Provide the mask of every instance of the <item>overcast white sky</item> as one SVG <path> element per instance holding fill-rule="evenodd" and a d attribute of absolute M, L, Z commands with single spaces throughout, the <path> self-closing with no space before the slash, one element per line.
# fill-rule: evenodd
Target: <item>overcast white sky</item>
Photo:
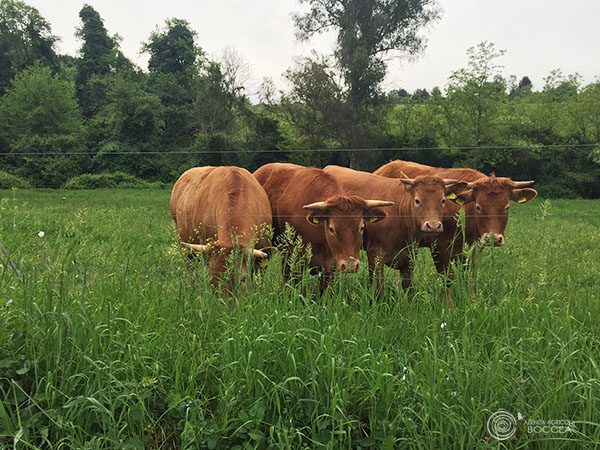
<path fill-rule="evenodd" d="M 586 83 L 594 81 L 600 76 L 600 0 L 575 0 L 569 3 L 562 0 L 439 0 L 443 11 L 441 19 L 424 32 L 429 41 L 425 51 L 416 61 L 395 61 L 390 64 L 385 86 L 387 90 L 402 87 L 411 92 L 418 88 L 444 87 L 451 72 L 466 65 L 466 49 L 484 40 L 491 41 L 507 53 L 497 62 L 504 65 L 504 75 L 529 76 L 537 90 L 543 86 L 543 79 L 554 69 L 561 68 L 564 74 L 580 73 Z M 36 7 L 51 24 L 53 33 L 61 38 L 59 49 L 61 53 L 76 55 L 81 44 L 74 36 L 75 28 L 80 25 L 78 13 L 85 2 L 91 5 L 101 14 L 110 35 L 117 33 L 123 38 L 121 46 L 124 53 L 141 67 L 147 70 L 147 55 L 140 55 L 141 44 L 158 25 L 162 27 L 167 18 L 180 18 L 189 21 L 198 35 L 198 43 L 211 58 L 218 59 L 226 47 L 234 48 L 251 66 L 251 74 L 247 94 L 252 95 L 264 77 L 271 77 L 279 89 L 286 88 L 281 74 L 300 56 L 308 56 L 313 48 L 322 53 L 331 53 L 334 41 L 333 34 L 300 45 L 295 39 L 291 13 L 307 7 L 296 0 L 52 0 L 24 0 L 29 4 Z"/>

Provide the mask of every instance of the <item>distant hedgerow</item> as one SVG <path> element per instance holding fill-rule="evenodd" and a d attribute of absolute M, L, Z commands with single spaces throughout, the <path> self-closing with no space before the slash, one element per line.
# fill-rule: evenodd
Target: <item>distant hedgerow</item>
<path fill-rule="evenodd" d="M 74 177 L 67 181 L 64 186 L 65 189 L 91 189 L 114 188 L 123 188 L 138 189 L 162 187 L 161 183 L 146 181 L 122 172 L 116 172 L 114 173 L 90 174 L 85 174 Z"/>
<path fill-rule="evenodd" d="M 31 186 L 30 182 L 25 179 L 12 174 L 6 172 L 0 171 L 0 189 L 23 188 L 30 188 Z"/>

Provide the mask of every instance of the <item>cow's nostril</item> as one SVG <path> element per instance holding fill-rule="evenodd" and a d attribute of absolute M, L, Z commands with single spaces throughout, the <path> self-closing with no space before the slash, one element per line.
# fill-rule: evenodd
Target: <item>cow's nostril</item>
<path fill-rule="evenodd" d="M 348 266 L 348 271 L 353 272 L 357 272 L 359 269 L 360 265 L 360 261 L 353 258 L 350 258 Z"/>
<path fill-rule="evenodd" d="M 345 262 L 340 265 L 340 271 L 345 272 L 347 269 L 347 264 Z"/>

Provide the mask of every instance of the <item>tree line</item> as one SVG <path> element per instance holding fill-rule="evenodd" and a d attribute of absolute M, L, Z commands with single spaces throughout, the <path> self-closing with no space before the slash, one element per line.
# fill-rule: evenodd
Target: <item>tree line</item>
<path fill-rule="evenodd" d="M 51 26 L 35 8 L 19 0 L 0 0 L 0 171 L 23 177 L 37 187 L 59 187 L 78 174 L 123 172 L 147 180 L 172 183 L 186 169 L 193 166 L 235 164 L 252 170 L 268 162 L 286 161 L 309 165 L 340 164 L 363 170 L 373 170 L 392 159 L 400 158 L 438 166 L 462 166 L 517 179 L 535 179 L 542 195 L 557 197 L 600 197 L 600 81 L 584 84 L 579 74 L 565 75 L 558 69 L 549 74 L 537 90 L 527 76 L 504 78 L 498 61 L 504 52 L 488 41 L 467 50 L 468 64 L 451 73 L 444 88 L 384 91 L 381 84 L 387 72 L 386 56 L 418 54 L 424 45 L 420 29 L 439 18 L 440 12 L 435 0 L 303 0 L 310 10 L 293 16 L 298 39 L 306 40 L 330 28 L 337 33 L 336 49 L 332 55 L 311 54 L 285 72 L 291 89 L 281 92 L 270 79 L 263 81 L 256 104 L 251 103 L 244 88 L 246 62 L 232 49 L 218 61 L 210 60 L 202 49 L 189 22 L 171 18 L 151 33 L 141 49 L 149 55 L 148 70 L 141 70 L 121 52 L 119 35 L 110 35 L 98 11 L 88 4 L 79 11 L 80 25 L 76 32 L 82 44 L 77 57 L 58 54 Z"/>

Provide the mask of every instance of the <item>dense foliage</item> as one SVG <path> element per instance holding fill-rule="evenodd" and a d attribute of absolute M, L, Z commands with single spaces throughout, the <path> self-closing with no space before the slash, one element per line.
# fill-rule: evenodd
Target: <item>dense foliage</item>
<path fill-rule="evenodd" d="M 172 182 L 187 168 L 197 165 L 237 164 L 252 170 L 267 162 L 285 161 L 322 166 L 333 163 L 370 171 L 396 157 L 439 166 L 466 166 L 518 179 L 535 179 L 542 195 L 556 197 L 599 197 L 600 187 L 600 81 L 584 85 L 579 74 L 564 75 L 558 70 L 548 74 L 543 86 L 533 86 L 528 76 L 503 78 L 499 62 L 504 52 L 486 41 L 468 50 L 469 64 L 454 71 L 443 88 L 383 92 L 381 82 L 387 70 L 384 58 L 391 54 L 415 54 L 423 46 L 420 28 L 440 15 L 434 0 L 380 0 L 338 2 L 305 0 L 310 10 L 294 17 L 299 39 L 308 39 L 327 27 L 338 33 L 337 48 L 332 56 L 313 54 L 285 72 L 291 87 L 283 93 L 267 80 L 259 92 L 260 103 L 253 105 L 245 94 L 240 61 L 230 57 L 215 62 L 206 57 L 189 22 L 172 18 L 152 32 L 141 49 L 150 55 L 148 71 L 139 69 L 121 53 L 119 36 L 109 34 L 98 11 L 86 4 L 80 11 L 81 25 L 76 32 L 82 44 L 77 58 L 57 54 L 50 24 L 33 8 L 18 0 L 0 0 L 0 170 L 28 179 L 33 186 L 60 187 L 72 176 L 120 171 L 149 181 Z"/>

